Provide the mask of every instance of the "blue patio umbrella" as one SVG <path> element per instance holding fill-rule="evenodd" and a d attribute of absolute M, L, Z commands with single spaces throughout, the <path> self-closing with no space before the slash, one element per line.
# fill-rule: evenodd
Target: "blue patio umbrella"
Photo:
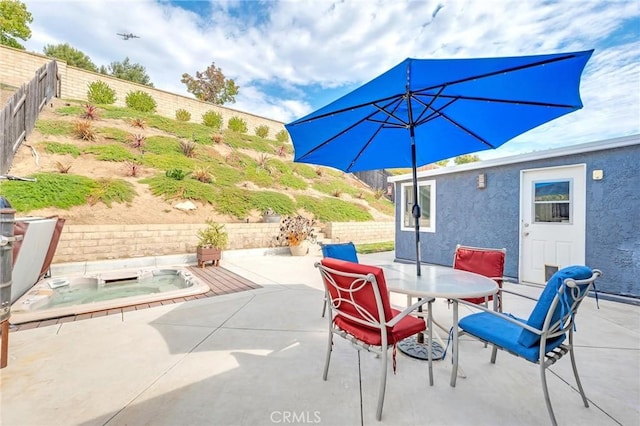
<path fill-rule="evenodd" d="M 577 52 L 517 57 L 458 59 L 408 59 L 346 95 L 308 115 L 285 125 L 292 139 L 295 153 L 293 161 L 333 167 L 348 172 L 392 168 L 411 167 L 413 175 L 413 192 L 417 275 L 420 275 L 420 249 L 418 189 L 416 167 L 460 155 L 497 148 L 516 136 L 549 121 L 582 108 L 579 90 L 581 74 L 593 50 Z"/>

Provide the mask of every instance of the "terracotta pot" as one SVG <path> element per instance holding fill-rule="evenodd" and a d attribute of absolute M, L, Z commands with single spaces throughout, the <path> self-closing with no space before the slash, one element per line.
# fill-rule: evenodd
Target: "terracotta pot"
<path fill-rule="evenodd" d="M 221 254 L 222 250 L 218 248 L 197 247 L 197 260 L 198 264 L 201 268 L 205 268 L 205 263 L 211 261 L 214 266 L 218 266 L 221 258 Z"/>
<path fill-rule="evenodd" d="M 294 256 L 303 256 L 307 254 L 308 250 L 308 245 L 305 241 L 300 244 L 295 246 L 290 246 L 290 251 L 293 257 Z"/>

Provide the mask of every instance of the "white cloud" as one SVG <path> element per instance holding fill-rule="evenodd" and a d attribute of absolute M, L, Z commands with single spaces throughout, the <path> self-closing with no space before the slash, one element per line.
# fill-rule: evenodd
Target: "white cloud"
<path fill-rule="evenodd" d="M 25 43 L 28 49 L 40 52 L 45 44 L 67 42 L 86 53 L 100 66 L 126 57 L 145 66 L 156 87 L 186 95 L 180 75 L 206 69 L 214 60 L 228 78 L 234 78 L 240 87 L 240 94 L 232 107 L 287 122 L 321 106 L 304 91 L 309 85 L 332 93 L 364 83 L 407 57 L 462 57 L 524 55 L 597 48 L 583 75 L 582 95 L 585 108 L 526 134 L 506 145 L 511 149 L 526 150 L 539 145 L 578 142 L 640 132 L 638 82 L 640 55 L 638 24 L 630 39 L 622 42 L 619 34 L 612 40 L 612 35 L 626 23 L 640 21 L 640 10 L 634 0 L 600 1 L 444 0 L 406 1 L 309 1 L 261 2 L 215 1 L 209 8 L 197 5 L 208 14 L 199 15 L 166 2 L 159 3 L 149 0 L 123 1 L 42 1 L 25 1 L 34 18 L 32 39 Z M 133 32 L 142 38 L 125 41 L 117 37 L 117 32 Z M 434 19 L 433 14 L 439 5 L 443 6 Z"/>

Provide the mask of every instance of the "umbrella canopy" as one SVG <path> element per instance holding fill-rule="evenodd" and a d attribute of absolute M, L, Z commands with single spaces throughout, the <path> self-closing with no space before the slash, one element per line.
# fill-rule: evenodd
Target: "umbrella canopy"
<path fill-rule="evenodd" d="M 414 214 L 416 225 L 416 259 L 419 275 L 419 224 L 420 210 L 418 205 L 416 167 L 460 155 L 498 147 L 516 136 L 549 121 L 582 108 L 579 90 L 581 73 L 594 50 L 579 52 L 517 57 L 459 59 L 408 59 L 362 86 L 324 107 L 285 126 L 291 136 L 295 152 L 294 161 L 329 166 L 348 172 L 389 168 L 412 167 L 414 184 Z"/>

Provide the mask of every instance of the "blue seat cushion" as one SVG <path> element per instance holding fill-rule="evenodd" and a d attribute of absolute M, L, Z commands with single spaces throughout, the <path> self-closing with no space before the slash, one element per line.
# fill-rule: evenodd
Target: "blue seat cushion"
<path fill-rule="evenodd" d="M 504 319 L 486 312 L 480 312 L 462 318 L 459 322 L 459 327 L 467 333 L 472 335 L 480 339 L 496 345 L 534 363 L 538 362 L 539 356 L 539 346 L 531 347 L 526 346 L 520 343 L 519 338 L 523 328 Z M 566 336 L 562 335 L 555 338 L 548 342 L 546 346 L 546 352 L 549 352 L 561 344 L 564 340 Z M 518 321 L 525 323 L 524 319 L 512 317 Z"/>
<path fill-rule="evenodd" d="M 347 243 L 324 244 L 321 249 L 322 249 L 323 257 L 326 257 L 338 259 L 355 263 L 359 263 L 355 247 L 351 241 Z"/>
<path fill-rule="evenodd" d="M 541 330 L 544 324 L 544 321 L 553 300 L 558 291 L 566 279 L 570 278 L 578 280 L 589 279 L 592 275 L 592 271 L 589 267 L 583 266 L 570 266 L 557 271 L 548 281 L 536 305 L 527 320 L 527 324 L 536 329 Z M 529 347 L 537 346 L 541 337 L 523 328 L 521 334 L 518 340 L 520 344 Z M 565 300 L 560 302 L 556 307 L 552 316 L 550 325 L 560 320 L 563 310 L 563 304 L 570 307 L 574 299 L 565 291 Z M 584 291 L 588 286 L 580 286 L 580 296 Z"/>

